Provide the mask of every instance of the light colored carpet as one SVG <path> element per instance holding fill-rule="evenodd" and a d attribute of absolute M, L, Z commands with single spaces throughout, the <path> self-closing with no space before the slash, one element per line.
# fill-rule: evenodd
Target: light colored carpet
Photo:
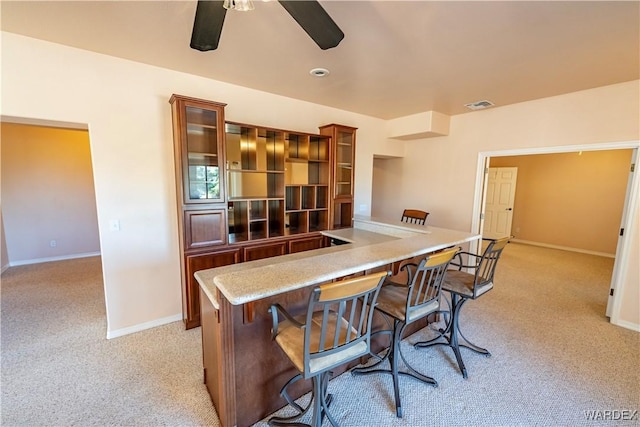
<path fill-rule="evenodd" d="M 200 328 L 185 331 L 182 323 L 178 322 L 111 340 L 106 339 L 106 319 L 100 259 L 95 257 L 10 268 L 2 275 L 1 354 L 1 418 L 2 426 L 177 426 L 218 425 L 218 419 L 203 382 Z"/>
<path fill-rule="evenodd" d="M 637 414 L 634 420 L 588 421 L 586 411 L 601 411 L 600 416 L 621 417 L 623 412 L 640 410 L 640 334 L 609 324 L 604 316 L 613 259 L 515 244 L 508 245 L 498 268 L 495 290 L 465 306 L 461 323 L 466 336 L 492 351 L 490 359 L 462 349 L 470 377 L 465 381 L 457 370 L 452 353 L 447 347 L 415 350 L 408 344 L 430 336 L 426 329 L 404 341 L 404 355 L 418 369 L 436 378 L 440 384 L 436 389 L 405 377 L 400 381 L 405 417 L 399 420 L 394 415 L 391 376 L 354 377 L 347 373 L 333 380 L 328 387 L 335 396 L 332 411 L 342 426 L 495 426 L 640 425 Z M 3 426 L 173 426 L 218 425 L 218 420 L 202 380 L 200 328 L 186 332 L 180 322 L 106 341 L 104 298 L 99 257 L 76 260 L 10 268 L 2 275 L 1 304 L 1 421 Z"/>

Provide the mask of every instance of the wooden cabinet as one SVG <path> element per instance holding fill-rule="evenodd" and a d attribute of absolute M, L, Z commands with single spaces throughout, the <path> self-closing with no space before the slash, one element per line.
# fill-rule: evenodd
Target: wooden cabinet
<path fill-rule="evenodd" d="M 233 248 L 198 254 L 189 254 L 185 255 L 186 281 L 183 291 L 183 318 L 187 329 L 200 326 L 200 312 L 199 285 L 193 274 L 201 270 L 239 263 L 241 259 L 241 252 L 239 248 Z"/>
<path fill-rule="evenodd" d="M 288 240 L 288 253 L 294 253 L 311 250 L 318 249 L 329 246 L 328 237 L 318 234 L 313 236 L 302 238 Z"/>
<path fill-rule="evenodd" d="M 320 248 L 328 245 L 328 240 L 317 232 L 331 228 L 350 227 L 353 214 L 353 163 L 355 152 L 355 128 L 333 124 L 321 127 L 319 135 L 225 121 L 225 104 L 173 94 L 170 100 L 172 110 L 182 283 L 183 319 L 187 328 L 200 326 L 199 289 L 193 275 L 196 271 L 225 265 Z"/>
<path fill-rule="evenodd" d="M 222 245 L 226 243 L 227 238 L 226 227 L 226 209 L 200 209 L 196 210 L 190 209 L 184 210 L 184 236 L 185 240 L 184 244 L 185 250 L 197 249 L 208 246 Z"/>
<path fill-rule="evenodd" d="M 200 322 L 199 294 L 198 285 L 193 276 L 196 271 L 238 261 L 239 252 L 230 258 L 228 254 L 213 253 L 227 244 L 227 220 L 226 189 L 224 171 L 224 104 L 175 95 L 170 100 L 172 110 L 176 182 L 182 285 L 183 319 L 187 328 L 199 326 Z"/>
<path fill-rule="evenodd" d="M 338 228 L 351 227 L 354 213 L 353 205 L 355 158 L 356 128 L 334 124 L 324 126 L 320 127 L 320 134 L 331 136 L 332 140 L 331 162 L 332 166 L 331 183 L 331 202 L 332 208 L 330 212 L 330 216 L 331 228 Z"/>
<path fill-rule="evenodd" d="M 287 253 L 287 241 L 278 241 L 276 242 L 267 242 L 259 244 L 249 245 L 243 247 L 243 260 L 246 262 L 277 256 L 284 255 Z"/>

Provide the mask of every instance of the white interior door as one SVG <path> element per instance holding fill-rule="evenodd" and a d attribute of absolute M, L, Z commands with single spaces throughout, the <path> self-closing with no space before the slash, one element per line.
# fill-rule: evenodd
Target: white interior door
<path fill-rule="evenodd" d="M 606 317 L 612 317 L 614 301 L 614 294 L 618 276 L 620 276 L 622 267 L 626 261 L 622 255 L 624 246 L 629 239 L 628 217 L 633 208 L 630 206 L 637 202 L 638 191 L 633 189 L 635 170 L 638 164 L 638 149 L 634 149 L 632 153 L 626 194 L 619 236 L 617 246 L 612 278 L 606 311 Z"/>
<path fill-rule="evenodd" d="M 486 201 L 484 216 L 483 238 L 499 238 L 507 236 L 511 236 L 511 231 L 517 176 L 517 167 L 501 167 L 499 168 L 489 168 L 487 184 Z"/>

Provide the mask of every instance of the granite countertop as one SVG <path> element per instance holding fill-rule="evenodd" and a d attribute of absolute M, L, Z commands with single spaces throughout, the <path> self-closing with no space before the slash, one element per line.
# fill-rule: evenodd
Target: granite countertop
<path fill-rule="evenodd" d="M 327 281 L 415 256 L 478 239 L 479 235 L 471 233 L 434 227 L 414 225 L 365 217 L 355 217 L 354 228 L 322 231 L 326 236 L 349 242 L 350 244 L 341 245 L 205 270 L 196 272 L 195 276 L 201 287 L 217 309 L 217 288 L 231 304 L 238 305 Z"/>

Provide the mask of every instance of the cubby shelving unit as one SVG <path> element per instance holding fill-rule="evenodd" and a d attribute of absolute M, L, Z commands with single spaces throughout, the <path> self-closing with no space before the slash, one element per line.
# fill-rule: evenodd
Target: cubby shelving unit
<path fill-rule="evenodd" d="M 292 235 L 329 229 L 328 195 L 330 176 L 329 157 L 331 141 L 329 137 L 317 135 L 306 135 L 289 133 L 287 140 L 287 150 L 285 182 L 286 189 L 285 234 Z"/>
<path fill-rule="evenodd" d="M 330 137 L 305 134 L 228 122 L 225 125 L 228 198 L 229 243 L 243 242 L 305 233 L 328 229 L 329 203 L 328 197 L 330 174 L 329 159 Z"/>

